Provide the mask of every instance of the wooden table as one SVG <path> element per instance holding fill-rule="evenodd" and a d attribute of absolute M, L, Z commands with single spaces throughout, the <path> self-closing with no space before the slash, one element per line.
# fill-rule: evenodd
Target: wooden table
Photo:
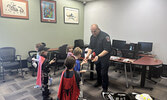
<path fill-rule="evenodd" d="M 146 66 L 151 66 L 149 67 L 160 65 L 162 64 L 162 61 L 151 57 L 143 57 L 141 58 L 140 58 L 137 60 L 133 62 L 132 63 L 132 64 L 141 65 L 142 67 L 142 72 L 140 86 L 142 88 L 147 88 L 152 90 L 153 89 L 149 87 L 145 87 L 145 83 L 146 73 Z"/>
<path fill-rule="evenodd" d="M 135 61 L 135 59 L 124 58 L 124 57 L 111 56 L 110 59 L 112 61 L 119 62 L 124 64 L 125 78 L 126 82 L 126 86 L 128 89 L 128 83 L 127 74 L 127 70 L 126 65 L 129 64 L 130 64 L 130 69 L 131 77 L 131 81 L 133 84 L 133 76 L 132 72 L 131 63 Z M 127 60 L 127 61 L 126 62 L 126 60 Z"/>
<path fill-rule="evenodd" d="M 157 55 L 148 54 L 150 55 L 144 54 L 138 54 L 139 57 L 153 57 L 153 58 Z"/>

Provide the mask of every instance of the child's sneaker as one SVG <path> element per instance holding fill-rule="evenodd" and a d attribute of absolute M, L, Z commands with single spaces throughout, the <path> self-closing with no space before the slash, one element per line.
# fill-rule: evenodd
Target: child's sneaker
<path fill-rule="evenodd" d="M 83 85 L 83 81 L 81 81 L 81 85 Z"/>
<path fill-rule="evenodd" d="M 37 85 L 35 86 L 33 87 L 35 88 L 39 88 L 41 86 Z"/>

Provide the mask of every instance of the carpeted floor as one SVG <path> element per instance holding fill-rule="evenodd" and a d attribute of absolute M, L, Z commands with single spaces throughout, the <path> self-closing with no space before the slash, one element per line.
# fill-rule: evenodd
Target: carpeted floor
<path fill-rule="evenodd" d="M 7 73 L 6 76 L 6 82 L 3 83 L 2 81 L 2 77 L 0 77 L 0 100 L 42 100 L 42 96 L 40 88 L 34 89 L 36 78 L 31 76 L 31 72 L 28 72 L 28 74 L 24 74 L 24 78 L 18 77 L 20 76 L 16 73 L 11 73 L 13 74 Z M 157 79 L 153 79 L 155 80 L 159 83 L 155 84 L 153 82 L 147 81 L 146 82 L 146 86 L 149 86 L 154 88 L 152 91 L 148 90 L 135 88 L 135 89 L 132 88 L 132 84 L 130 78 L 130 73 L 128 73 L 129 88 L 126 88 L 126 83 L 125 78 L 123 70 L 122 73 L 116 72 L 115 71 L 113 66 L 110 66 L 109 71 L 109 91 L 116 93 L 118 92 L 129 93 L 133 92 L 142 93 L 147 93 L 154 97 L 155 99 L 156 100 L 167 100 L 167 80 L 159 78 Z M 95 80 L 90 80 L 89 77 L 90 77 L 88 72 L 83 75 L 84 81 L 84 85 L 81 85 L 81 90 L 82 88 L 83 92 L 84 99 L 91 100 L 103 100 L 102 96 L 101 95 L 102 88 L 100 87 L 97 88 L 93 87 L 93 84 L 97 81 Z M 55 100 L 56 100 L 57 96 L 57 94 L 60 78 L 61 73 L 63 69 L 59 69 L 61 70 L 56 71 L 56 75 L 53 75 L 53 71 L 50 72 L 50 75 L 51 73 L 53 79 L 53 83 L 49 88 L 51 92 L 51 97 Z M 140 83 L 140 74 L 137 74 L 133 81 L 134 82 L 133 85 L 139 85 Z M 94 75 L 94 79 L 96 76 L 96 72 Z"/>

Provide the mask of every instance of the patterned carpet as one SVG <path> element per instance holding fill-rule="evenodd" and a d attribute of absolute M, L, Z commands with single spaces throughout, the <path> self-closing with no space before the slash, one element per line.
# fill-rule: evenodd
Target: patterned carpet
<path fill-rule="evenodd" d="M 16 73 L 11 73 L 13 74 L 7 73 L 6 76 L 6 82 L 3 83 L 2 81 L 2 77 L 0 77 L 0 100 L 42 100 L 42 93 L 40 89 L 41 88 L 38 88 L 34 89 L 36 78 L 31 76 L 31 72 L 28 71 L 28 75 L 24 73 L 24 78 L 18 77 L 20 76 Z M 142 93 L 147 93 L 156 98 L 156 100 L 167 100 L 167 80 L 159 78 L 158 79 L 154 79 L 159 83 L 155 84 L 149 81 L 146 81 L 146 86 L 149 86 L 154 88 L 152 91 L 143 89 L 134 88 L 136 89 L 134 89 L 130 86 L 132 85 L 131 82 L 129 72 L 128 75 L 130 88 L 126 88 L 126 85 L 125 78 L 123 70 L 122 73 L 116 72 L 112 69 L 115 67 L 111 66 L 109 69 L 109 91 L 116 93 L 119 92 L 129 93 L 133 92 Z M 93 85 L 96 81 L 97 80 L 90 80 L 89 77 L 90 77 L 88 72 L 83 75 L 84 81 L 84 85 L 81 85 L 81 88 L 83 92 L 84 100 L 103 100 L 102 96 L 101 95 L 102 87 L 94 88 Z M 55 100 L 56 100 L 57 96 L 57 94 L 60 78 L 61 73 L 63 69 L 63 68 L 57 71 L 56 70 L 56 75 L 53 75 L 53 73 L 51 70 L 50 74 L 51 74 L 53 79 L 53 83 L 49 88 L 51 92 L 51 94 L 50 96 Z M 135 78 L 134 76 L 134 85 L 139 85 L 140 81 L 140 74 L 137 74 Z M 94 74 L 94 79 L 96 76 L 96 74 Z"/>

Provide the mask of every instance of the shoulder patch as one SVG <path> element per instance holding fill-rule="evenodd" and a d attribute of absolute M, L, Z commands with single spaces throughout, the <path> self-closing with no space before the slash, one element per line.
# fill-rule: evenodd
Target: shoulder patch
<path fill-rule="evenodd" d="M 110 37 L 108 36 L 104 37 L 106 38 L 107 42 L 110 42 Z"/>

